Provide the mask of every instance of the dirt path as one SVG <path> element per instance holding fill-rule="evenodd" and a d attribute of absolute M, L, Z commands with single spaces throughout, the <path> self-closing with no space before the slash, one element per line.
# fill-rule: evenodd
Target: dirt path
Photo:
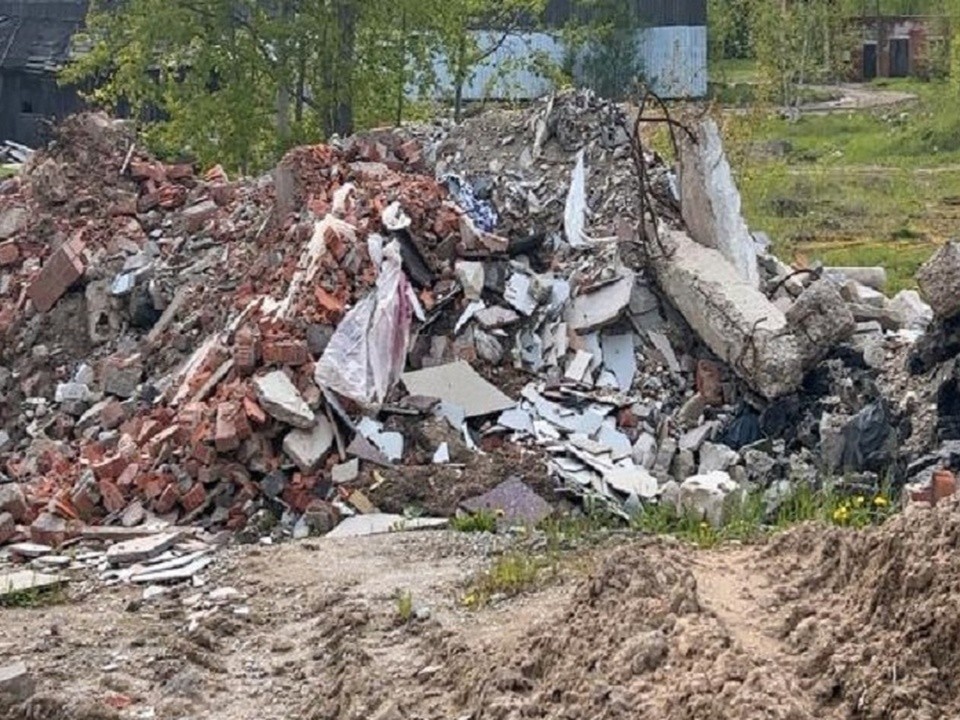
<path fill-rule="evenodd" d="M 897 105 L 918 99 L 915 94 L 901 91 L 881 89 L 869 85 L 853 84 L 842 84 L 826 86 L 810 86 L 814 89 L 838 93 L 842 96 L 837 99 L 818 103 L 809 103 L 800 107 L 801 112 L 812 114 L 863 110 Z"/>
<path fill-rule="evenodd" d="M 37 681 L 37 694 L 24 705 L 0 705 L 0 720 L 277 720 L 294 717 L 306 720 L 506 720 L 587 717 L 621 720 L 649 717 L 661 720 L 921 720 L 960 716 L 960 701 L 939 682 L 937 668 L 960 666 L 960 655 L 947 640 L 960 625 L 951 611 L 960 564 L 952 550 L 960 537 L 960 507 L 932 520 L 910 516 L 871 532 L 805 526 L 773 537 L 767 545 L 700 550 L 666 538 L 620 535 L 563 557 L 528 592 L 471 612 L 461 602 L 469 582 L 516 541 L 507 537 L 449 532 L 403 533 L 345 540 L 314 539 L 271 547 L 241 547 L 222 552 L 204 580 L 145 600 L 142 589 L 76 577 L 64 605 L 0 609 L 0 665 L 24 659 Z M 926 620 L 939 610 L 944 633 L 929 633 Z M 935 575 L 929 560 L 931 547 L 945 547 Z M 399 594 L 411 598 L 412 618 L 401 618 Z M 903 568 L 917 569 L 905 581 Z"/>

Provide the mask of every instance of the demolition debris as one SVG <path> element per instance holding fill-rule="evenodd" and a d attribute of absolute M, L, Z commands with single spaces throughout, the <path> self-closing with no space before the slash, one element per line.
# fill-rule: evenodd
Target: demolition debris
<path fill-rule="evenodd" d="M 384 131 L 290 152 L 271 175 L 231 180 L 222 169 L 163 163 L 140 150 L 122 125 L 92 113 L 68 119 L 51 145 L 27 159 L 22 173 L 0 185 L 0 428 L 0 541 L 58 546 L 92 528 L 166 527 L 167 532 L 111 546 L 107 562 L 159 561 L 126 577 L 148 583 L 193 576 L 210 560 L 202 547 L 167 557 L 184 526 L 238 533 L 238 537 L 366 534 L 406 523 L 401 509 L 431 504 L 403 478 L 429 472 L 451 486 L 443 510 L 497 508 L 509 517 L 536 522 L 548 511 L 529 495 L 546 479 L 521 471 L 530 456 L 541 459 L 561 496 L 600 501 L 624 516 L 665 501 L 720 524 L 731 497 L 764 490 L 772 509 L 795 485 L 838 474 L 855 487 L 908 482 L 934 441 L 906 450 L 909 412 L 883 390 L 934 314 L 914 291 L 886 298 L 883 272 L 870 268 L 793 268 L 781 262 L 748 230 L 715 124 L 693 117 L 677 144 L 678 168 L 645 147 L 642 130 L 650 124 L 679 121 L 642 111 L 638 117 L 587 92 L 569 92 L 526 110 L 489 112 L 460 126 Z M 934 332 L 955 334 L 957 250 L 948 244 L 919 275 L 920 287 L 938 317 Z M 954 457 L 940 454 L 921 469 L 953 468 Z M 416 527 L 443 522 L 420 517 Z"/>

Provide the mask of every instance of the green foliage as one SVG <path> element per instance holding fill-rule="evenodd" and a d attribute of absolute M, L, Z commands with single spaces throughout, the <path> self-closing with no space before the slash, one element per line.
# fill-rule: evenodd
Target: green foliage
<path fill-rule="evenodd" d="M 408 590 L 401 590 L 396 593 L 396 613 L 398 621 L 403 624 L 407 623 L 412 619 L 414 610 L 413 603 L 413 594 Z"/>
<path fill-rule="evenodd" d="M 724 523 L 717 529 L 703 518 L 691 513 L 679 513 L 673 506 L 666 504 L 647 505 L 633 521 L 632 526 L 635 530 L 656 535 L 671 535 L 690 542 L 700 547 L 711 547 L 724 542 L 750 542 L 758 540 L 764 534 L 764 523 L 765 505 L 762 493 L 750 493 L 739 502 L 731 501 L 728 505 Z"/>
<path fill-rule="evenodd" d="M 470 585 L 462 600 L 465 607 L 472 609 L 478 609 L 486 605 L 493 599 L 499 597 L 512 597 L 528 590 L 537 584 L 542 572 L 553 565 L 548 559 L 520 551 L 511 551 L 502 555 L 487 569 L 479 574 Z"/>
<path fill-rule="evenodd" d="M 639 50 L 639 32 L 643 27 L 642 19 L 631 11 L 630 4 L 615 0 L 580 0 L 575 4 L 577 17 L 565 30 L 567 53 L 566 65 L 568 73 L 577 77 L 583 84 L 592 88 L 605 97 L 621 98 L 630 93 L 636 81 L 642 79 L 644 70 Z"/>
<path fill-rule="evenodd" d="M 474 513 L 465 513 L 452 518 L 451 523 L 451 527 L 455 530 L 461 532 L 486 532 L 493 533 L 497 531 L 497 515 L 490 511 L 484 509 Z"/>
<path fill-rule="evenodd" d="M 62 81 L 88 88 L 91 102 L 113 110 L 123 108 L 139 121 L 147 138 L 159 152 L 191 155 L 204 165 L 219 163 L 245 172 L 265 169 L 289 146 L 409 117 L 408 90 L 417 89 L 428 98 L 437 81 L 433 71 L 435 58 L 444 57 L 453 71 L 456 97 L 477 68 L 517 26 L 540 14 L 546 0 L 277 0 L 269 4 L 253 0 L 127 0 L 119 5 L 109 0 L 93 0 L 85 32 L 75 40 L 84 51 L 63 72 Z M 470 31 L 481 24 L 496 27 L 495 39 L 486 45 Z"/>
<path fill-rule="evenodd" d="M 827 482 L 817 489 L 803 482 L 782 502 L 778 511 L 777 526 L 783 528 L 799 523 L 812 521 L 848 527 L 862 528 L 874 524 L 880 524 L 896 511 L 889 489 L 885 489 L 878 493 L 869 495 L 860 493 L 844 494 L 839 492 L 834 484 Z"/>

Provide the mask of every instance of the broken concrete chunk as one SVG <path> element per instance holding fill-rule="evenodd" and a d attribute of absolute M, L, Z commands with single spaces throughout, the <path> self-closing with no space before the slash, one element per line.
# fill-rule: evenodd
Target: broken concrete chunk
<path fill-rule="evenodd" d="M 117 543 L 107 548 L 106 559 L 111 565 L 124 565 L 141 562 L 157 556 L 172 547 L 183 538 L 183 532 L 166 532 Z"/>
<path fill-rule="evenodd" d="M 742 491 L 726 472 L 717 471 L 688 478 L 680 484 L 680 511 L 708 521 L 714 528 L 720 528 L 729 515 L 734 503 L 742 501 Z"/>
<path fill-rule="evenodd" d="M 312 427 L 316 421 L 314 413 L 303 399 L 299 392 L 283 371 L 275 371 L 255 379 L 255 387 L 258 400 L 265 411 L 275 418 L 292 426 L 306 429 Z"/>
<path fill-rule="evenodd" d="M 0 600 L 9 598 L 24 593 L 28 593 L 48 591 L 62 586 L 67 582 L 67 578 L 57 575 L 53 575 L 27 570 L 23 570 L 0 574 Z"/>
<path fill-rule="evenodd" d="M 841 295 L 849 302 L 857 303 L 874 306 L 880 308 L 885 307 L 888 302 L 887 297 L 881 292 L 853 280 L 850 280 L 840 288 Z"/>
<path fill-rule="evenodd" d="M 682 215 L 691 237 L 702 246 L 718 250 L 731 265 L 744 283 L 754 288 L 759 288 L 759 271 L 757 261 L 757 247 L 741 214 L 741 198 L 724 152 L 718 127 L 712 118 L 699 123 L 695 130 L 696 141 L 682 133 L 680 164 L 680 188 Z"/>
<path fill-rule="evenodd" d="M 728 364 L 757 392 L 770 400 L 793 391 L 799 387 L 803 376 L 802 356 L 796 337 L 789 332 L 785 316 L 758 290 L 742 279 L 720 252 L 698 245 L 683 233 L 664 229 L 660 236 L 665 251 L 652 257 L 663 290 L 694 330 L 713 352 Z"/>
<path fill-rule="evenodd" d="M 498 521 L 508 526 L 522 525 L 527 526 L 535 526 L 551 514 L 552 507 L 517 477 L 512 477 L 501 483 L 485 494 L 464 501 L 460 506 L 468 512 L 491 511 L 498 514 Z"/>
<path fill-rule="evenodd" d="M 359 476 L 359 461 L 356 457 L 346 462 L 334 465 L 331 471 L 331 479 L 334 484 L 345 484 L 353 481 Z"/>
<path fill-rule="evenodd" d="M 518 314 L 514 311 L 500 306 L 492 306 L 479 310 L 474 316 L 477 322 L 483 327 L 487 329 L 493 329 L 507 326 L 516 323 L 520 318 Z"/>
<path fill-rule="evenodd" d="M 721 471 L 726 470 L 737 461 L 738 453 L 734 450 L 725 445 L 716 443 L 704 442 L 699 451 L 699 459 L 700 461 L 698 471 L 699 475 L 705 475 L 715 471 Z"/>
<path fill-rule="evenodd" d="M 484 286 L 484 267 L 482 263 L 470 261 L 457 261 L 455 268 L 457 278 L 463 288 L 465 297 L 470 300 L 479 300 L 481 296 Z"/>
<path fill-rule="evenodd" d="M 648 433 L 641 433 L 632 448 L 632 458 L 635 464 L 643 467 L 648 470 L 652 469 L 657 457 L 657 451 L 656 440 L 654 436 Z"/>
<path fill-rule="evenodd" d="M 283 450 L 297 465 L 302 472 L 309 474 L 315 472 L 331 447 L 334 439 L 333 427 L 326 417 L 318 416 L 316 425 L 309 429 L 294 429 L 287 434 L 283 441 Z"/>
<path fill-rule="evenodd" d="M 8 665 L 0 666 L 0 706 L 9 707 L 23 702 L 32 696 L 35 690 L 35 682 L 24 662 L 19 661 Z"/>
<path fill-rule="evenodd" d="M 576 332 L 582 334 L 609 324 L 617 320 L 629 304 L 635 279 L 634 272 L 624 269 L 619 278 L 590 292 L 578 295 L 569 308 L 566 319 L 571 329 Z"/>
<path fill-rule="evenodd" d="M 902 290 L 893 297 L 889 304 L 889 309 L 899 317 L 901 327 L 905 329 L 922 331 L 926 329 L 933 320 L 933 309 L 921 299 L 920 294 L 914 290 Z"/>
<path fill-rule="evenodd" d="M 885 289 L 887 282 L 887 274 L 885 268 L 881 267 L 825 267 L 823 271 L 824 276 L 840 284 L 852 280 L 881 292 Z"/>
<path fill-rule="evenodd" d="M 818 280 L 807 287 L 788 311 L 785 316 L 792 332 L 796 335 L 802 363 L 806 366 L 814 364 L 828 355 L 836 345 L 852 336 L 856 326 L 853 314 L 841 295 L 837 286 L 829 280 Z"/>
<path fill-rule="evenodd" d="M 524 273 L 515 272 L 510 277 L 504 291 L 504 297 L 507 302 L 518 311 L 524 315 L 529 316 L 536 310 L 537 305 L 536 301 L 531 293 L 532 287 L 531 279 Z"/>
<path fill-rule="evenodd" d="M 714 422 L 708 422 L 685 433 L 679 440 L 679 449 L 686 450 L 697 451 L 712 434 L 715 430 L 716 426 Z"/>
<path fill-rule="evenodd" d="M 943 319 L 949 319 L 960 313 L 960 241 L 951 240 L 940 248 L 917 272 L 916 279 L 923 297 L 930 305 L 936 316 Z"/>
<path fill-rule="evenodd" d="M 462 408 L 466 418 L 478 417 L 502 411 L 513 407 L 516 403 L 491 384 L 486 381 L 465 361 L 458 362 L 403 374 L 401 379 L 410 394 L 438 397 L 444 402 Z"/>
<path fill-rule="evenodd" d="M 642 467 L 631 465 L 626 467 L 617 467 L 607 472 L 603 476 L 605 482 L 617 491 L 627 495 L 633 494 L 640 498 L 649 499 L 655 497 L 658 493 L 659 485 L 657 479 Z"/>

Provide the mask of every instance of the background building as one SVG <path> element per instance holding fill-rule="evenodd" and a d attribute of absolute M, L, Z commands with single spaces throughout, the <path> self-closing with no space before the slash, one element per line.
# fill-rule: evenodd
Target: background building
<path fill-rule="evenodd" d="M 67 59 L 72 35 L 82 26 L 87 10 L 88 0 L 0 0 L 0 140 L 10 140 L 32 146 L 40 142 L 46 121 L 64 117 L 79 109 L 82 104 L 75 89 L 60 86 L 57 81 L 57 72 Z"/>

